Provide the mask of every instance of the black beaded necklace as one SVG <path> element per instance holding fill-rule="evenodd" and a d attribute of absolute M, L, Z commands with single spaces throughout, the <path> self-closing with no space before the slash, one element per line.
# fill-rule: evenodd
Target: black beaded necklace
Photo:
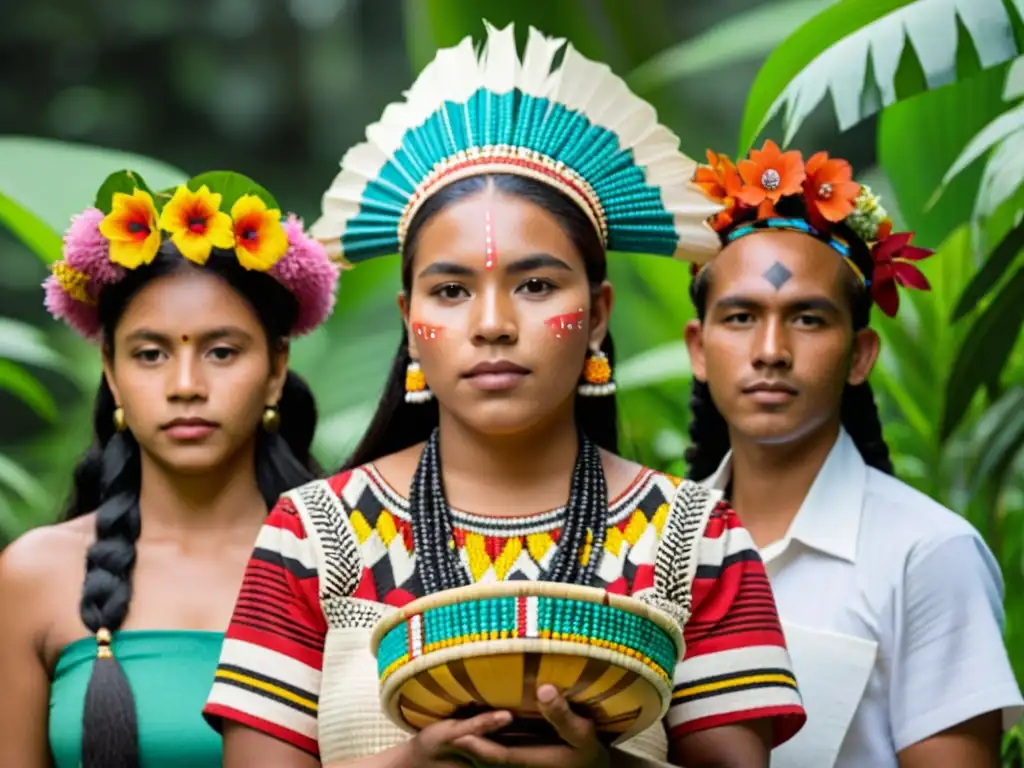
<path fill-rule="evenodd" d="M 443 486 L 439 448 L 439 431 L 435 428 L 425 446 L 412 481 L 409 504 L 417 568 L 426 594 L 472 584 L 471 577 L 461 561 L 454 544 L 452 515 Z M 547 573 L 541 574 L 541 580 L 589 585 L 596 571 L 603 548 L 608 510 L 607 488 L 599 450 L 591 440 L 580 432 L 579 446 L 564 523 L 558 543 L 558 550 Z M 581 555 L 589 543 L 591 549 L 587 564 L 580 563 Z"/>

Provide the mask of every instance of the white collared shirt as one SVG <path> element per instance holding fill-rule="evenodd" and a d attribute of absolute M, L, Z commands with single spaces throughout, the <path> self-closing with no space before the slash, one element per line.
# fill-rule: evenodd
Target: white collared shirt
<path fill-rule="evenodd" d="M 898 751 L 980 714 L 1002 708 L 1007 728 L 1021 716 L 1022 699 L 1003 642 L 1003 581 L 997 562 L 975 529 L 966 520 L 898 480 L 867 466 L 849 435 L 843 429 L 784 538 L 761 549 L 781 618 L 809 720 L 800 733 L 772 753 L 772 768 L 898 768 Z M 724 491 L 730 479 L 731 457 L 705 483 Z"/>

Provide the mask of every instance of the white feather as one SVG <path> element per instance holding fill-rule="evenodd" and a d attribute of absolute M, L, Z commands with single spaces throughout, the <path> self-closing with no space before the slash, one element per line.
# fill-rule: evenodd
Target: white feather
<path fill-rule="evenodd" d="M 548 38 L 532 26 L 530 27 L 527 42 L 518 76 L 517 87 L 524 93 L 539 98 L 547 97 L 552 83 L 551 69 L 554 58 L 566 43 L 565 38 Z"/>

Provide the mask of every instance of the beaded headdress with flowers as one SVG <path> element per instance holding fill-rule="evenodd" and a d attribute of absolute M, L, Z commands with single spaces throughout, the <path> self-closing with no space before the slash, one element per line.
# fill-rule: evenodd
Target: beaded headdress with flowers
<path fill-rule="evenodd" d="M 893 233 L 891 219 L 869 187 L 853 181 L 852 168 L 848 162 L 820 151 L 804 162 L 799 150 L 784 152 L 769 139 L 761 150 L 751 150 L 749 157 L 735 164 L 725 155 L 707 151 L 708 165 L 698 168 L 694 181 L 713 200 L 725 207 L 711 219 L 711 225 L 728 243 L 766 228 L 804 232 L 821 240 L 842 256 L 871 294 L 873 300 L 886 315 L 895 317 L 899 302 L 898 287 L 930 290 L 930 284 L 914 263 L 934 254 L 931 250 L 910 245 L 913 232 Z M 866 244 L 873 264 L 867 272 L 853 260 L 849 242 L 834 230 L 841 223 Z M 778 214 L 775 208 L 788 199 L 801 199 L 807 216 L 795 218 Z"/>
<path fill-rule="evenodd" d="M 44 283 L 46 308 L 87 339 L 96 340 L 101 332 L 97 304 L 103 289 L 124 279 L 129 272 L 153 262 L 165 238 L 170 240 L 185 259 L 201 266 L 206 263 L 214 249 L 233 252 L 242 268 L 268 273 L 294 296 L 300 309 L 290 333 L 295 337 L 312 331 L 329 317 L 334 307 L 339 271 L 320 243 L 306 234 L 302 221 L 292 213 L 283 221 L 276 200 L 261 186 L 239 173 L 218 171 L 201 174 L 174 189 L 152 192 L 138 173 L 121 170 L 109 176 L 98 191 L 94 205 L 73 218 L 63 240 L 63 258 L 51 266 L 51 274 Z"/>
<path fill-rule="evenodd" d="M 341 170 L 323 197 L 322 217 L 310 229 L 335 258 L 352 262 L 400 252 L 409 224 L 425 200 L 447 184 L 472 176 L 495 173 L 520 175 L 550 185 L 573 200 L 590 219 L 607 250 L 670 256 L 694 262 L 704 262 L 720 249 L 719 239 L 706 220 L 721 208 L 692 184 L 696 163 L 679 151 L 679 138 L 658 123 L 654 108 L 631 93 L 624 82 L 605 65 L 586 59 L 562 39 L 549 38 L 531 27 L 522 59 L 518 54 L 512 25 L 500 30 L 486 24 L 487 38 L 478 56 L 470 37 L 454 47 L 440 50 L 404 95 L 404 100 L 387 106 L 380 120 L 367 128 L 367 140 L 351 149 L 342 159 Z M 555 57 L 564 50 L 562 62 L 555 68 Z"/>

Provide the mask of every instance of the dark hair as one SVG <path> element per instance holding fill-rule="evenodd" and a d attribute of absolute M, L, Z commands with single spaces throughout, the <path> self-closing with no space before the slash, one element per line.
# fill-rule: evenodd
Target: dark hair
<path fill-rule="evenodd" d="M 141 466 L 139 445 L 129 431 L 116 431 L 113 420 L 116 403 L 105 379 L 101 381 L 93 413 L 95 441 L 74 470 L 72 493 L 66 513 L 67 520 L 96 511 L 96 539 L 88 551 L 80 608 L 81 619 L 91 632 L 119 630 L 127 614 L 132 592 L 132 573 L 135 562 L 135 545 L 141 530 L 140 502 Z M 85 696 L 81 760 L 84 768 L 133 768 L 140 764 L 134 697 L 117 658 L 96 658 Z M 261 429 L 256 444 L 256 476 L 259 489 L 269 509 L 281 493 L 308 481 L 321 472 L 309 452 L 317 420 L 315 400 L 302 378 L 289 371 L 278 407 L 281 425 L 275 434 Z M 299 309 L 293 296 L 270 276 L 241 267 L 232 253 L 214 251 L 204 268 L 220 276 L 248 301 L 266 332 L 270 345 L 282 343 Z M 125 308 L 140 289 L 154 279 L 194 267 L 184 260 L 173 246 L 165 242 L 153 263 L 130 272 L 124 280 L 105 289 L 98 300 L 106 355 L 113 353 L 115 327 Z"/>
<path fill-rule="evenodd" d="M 495 174 L 470 177 L 445 186 L 427 199 L 411 221 L 403 248 L 401 269 L 403 289 L 408 293 L 412 283 L 412 264 L 421 231 L 426 222 L 446 207 L 483 191 L 491 184 L 501 193 L 528 201 L 542 208 L 556 218 L 583 258 L 589 282 L 595 287 L 605 280 L 607 273 L 606 253 L 597 232 L 587 216 L 571 199 L 548 185 L 515 175 Z M 405 403 L 405 374 L 409 360 L 408 341 L 403 328 L 402 336 L 376 412 L 363 438 L 343 467 L 347 469 L 362 465 L 426 440 L 438 423 L 438 407 L 436 401 L 423 404 Z M 617 410 L 615 395 L 599 397 L 575 397 L 576 424 L 598 445 L 615 453 L 618 447 Z M 600 347 L 614 367 L 614 346 L 610 332 Z"/>
<path fill-rule="evenodd" d="M 697 480 L 705 479 L 717 469 L 730 447 L 727 423 L 715 405 L 707 383 L 693 378 L 690 397 L 691 419 L 689 431 L 691 443 L 685 454 L 690 477 Z M 888 474 L 894 474 L 888 447 L 884 439 L 876 403 L 869 382 L 855 386 L 846 385 L 840 404 L 841 423 L 853 440 L 866 464 Z M 847 282 L 854 331 L 864 328 L 869 324 L 872 301 L 870 294 L 850 269 L 850 278 Z M 867 245 L 845 224 L 833 225 L 832 232 L 850 243 L 850 257 L 862 274 L 871 275 L 873 260 Z M 699 318 L 703 323 L 712 268 L 701 271 L 691 283 L 690 296 Z M 785 217 L 806 218 L 807 212 L 802 200 L 785 197 L 775 209 Z M 749 217 L 734 224 L 747 223 Z M 723 244 L 728 232 L 722 232 Z"/>

